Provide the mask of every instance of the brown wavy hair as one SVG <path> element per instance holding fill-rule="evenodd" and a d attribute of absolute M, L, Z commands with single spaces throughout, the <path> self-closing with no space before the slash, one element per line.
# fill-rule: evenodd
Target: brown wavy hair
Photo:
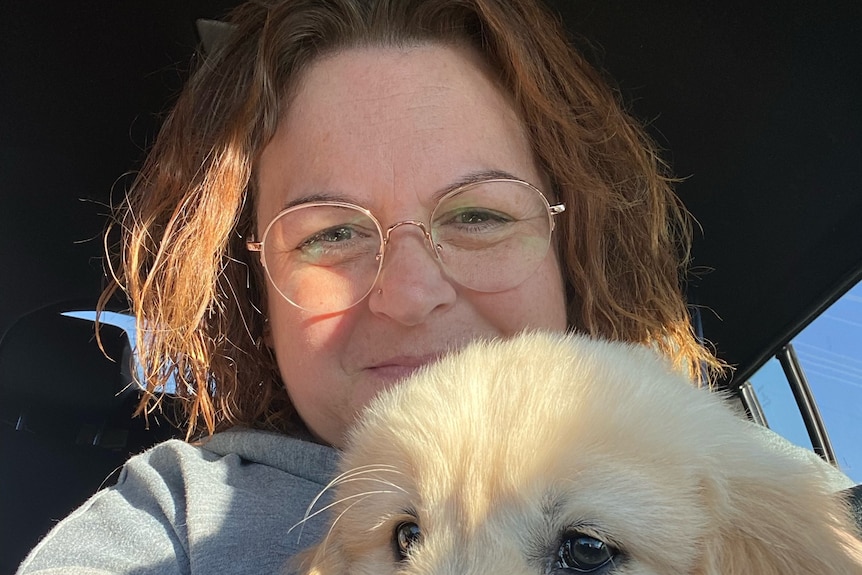
<path fill-rule="evenodd" d="M 239 7 L 230 15 L 232 30 L 222 46 L 202 60 L 175 104 L 116 218 L 123 240 L 110 258 L 115 282 L 102 296 L 101 307 L 118 288 L 125 292 L 140 327 L 138 344 L 149 388 L 138 409 L 144 412 L 161 398 L 154 390 L 173 374 L 188 436 L 238 425 L 295 433 L 302 425 L 288 399 L 272 353 L 261 342 L 267 314 L 264 277 L 258 260 L 247 251 L 244 243 L 255 228 L 255 166 L 291 101 L 302 74 L 322 56 L 360 46 L 405 46 L 421 43 L 468 45 L 482 56 L 522 116 L 537 161 L 567 209 L 559 223 L 558 250 L 566 286 L 568 322 L 572 328 L 602 337 L 654 345 L 699 381 L 720 364 L 695 338 L 681 288 L 688 258 L 692 223 L 672 190 L 672 180 L 645 131 L 622 108 L 615 93 L 596 70 L 569 45 L 559 19 L 533 0 L 254 0 Z"/>

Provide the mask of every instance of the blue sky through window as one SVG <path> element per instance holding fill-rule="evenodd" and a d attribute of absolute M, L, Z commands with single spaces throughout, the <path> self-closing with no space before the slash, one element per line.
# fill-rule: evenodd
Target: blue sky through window
<path fill-rule="evenodd" d="M 862 283 L 859 283 L 804 329 L 792 342 L 795 351 L 823 420 L 840 468 L 857 483 L 862 483 L 862 367 Z M 772 358 L 750 379 L 765 414 L 769 427 L 795 444 L 811 449 L 811 442 L 785 375 L 777 359 Z"/>
<path fill-rule="evenodd" d="M 793 345 L 820 411 L 841 468 L 858 483 L 862 483 L 862 283 L 859 283 L 822 314 L 794 339 Z"/>
<path fill-rule="evenodd" d="M 116 326 L 124 331 L 129 341 L 135 363 L 135 379 L 137 384 L 143 388 L 141 384 L 144 380 L 144 373 L 143 368 L 138 361 L 138 356 L 136 348 L 136 322 L 133 316 L 126 314 L 108 311 L 103 311 L 99 317 L 99 321 L 104 324 Z M 96 312 L 91 310 L 85 310 L 81 311 L 69 311 L 61 314 L 65 316 L 94 322 L 96 318 Z M 174 394 L 176 391 L 176 382 L 172 375 L 164 387 L 164 391 L 169 394 Z M 155 393 L 161 393 L 163 388 L 157 387 Z"/>

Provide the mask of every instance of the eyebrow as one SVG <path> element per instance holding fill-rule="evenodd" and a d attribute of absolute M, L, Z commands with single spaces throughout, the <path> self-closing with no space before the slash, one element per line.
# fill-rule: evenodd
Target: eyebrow
<path fill-rule="evenodd" d="M 438 199 L 444 195 L 454 190 L 463 186 L 483 181 L 494 179 L 523 179 L 508 172 L 501 170 L 493 170 L 486 170 L 471 172 L 460 178 L 445 188 L 435 193 L 433 198 Z"/>
<path fill-rule="evenodd" d="M 356 203 L 352 199 L 337 193 L 327 192 L 322 192 L 303 196 L 284 203 L 281 208 L 281 211 L 300 205 L 308 203 L 321 202 L 341 202 L 354 204 Z"/>
<path fill-rule="evenodd" d="M 435 192 L 432 196 L 432 200 L 436 201 L 448 193 L 463 186 L 492 179 L 523 179 L 506 171 L 493 169 L 471 172 L 457 179 L 447 186 Z M 317 202 L 341 202 L 355 204 L 355 200 L 339 193 L 331 192 L 319 192 L 317 193 L 305 195 L 287 202 L 281 208 L 282 211 L 298 205 Z"/>

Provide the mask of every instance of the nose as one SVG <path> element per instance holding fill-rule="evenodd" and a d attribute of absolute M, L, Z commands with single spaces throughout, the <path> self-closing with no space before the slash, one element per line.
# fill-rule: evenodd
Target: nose
<path fill-rule="evenodd" d="M 369 306 L 372 312 L 379 316 L 386 317 L 407 326 L 419 325 L 435 310 L 444 309 L 454 304 L 457 294 L 454 286 L 444 273 L 433 251 L 433 244 L 424 224 L 413 221 L 403 221 L 393 225 L 386 230 L 384 245 L 383 266 L 369 298 Z M 397 234 L 397 241 L 392 240 Z"/>

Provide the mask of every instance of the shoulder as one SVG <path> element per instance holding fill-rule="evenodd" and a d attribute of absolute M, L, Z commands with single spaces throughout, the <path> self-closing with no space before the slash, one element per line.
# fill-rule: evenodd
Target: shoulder
<path fill-rule="evenodd" d="M 197 445 L 172 439 L 130 459 L 123 469 L 116 485 L 100 492 L 62 522 L 38 545 L 20 571 L 34 572 L 47 567 L 60 568 L 69 573 L 155 571 L 166 573 L 239 573 L 280 571 L 293 554 L 315 542 L 324 529 L 323 514 L 306 519 L 311 503 L 316 501 L 336 469 L 337 452 L 331 448 L 271 433 L 247 430 L 236 430 L 216 435 Z"/>
<path fill-rule="evenodd" d="M 215 435 L 197 444 L 174 440 L 163 443 L 131 459 L 124 468 L 115 488 L 133 505 L 157 507 L 180 525 L 197 526 L 196 535 L 211 531 L 212 516 L 220 516 L 222 525 L 234 532 L 253 531 L 263 526 L 268 526 L 286 536 L 288 530 L 303 520 L 309 505 L 326 487 L 336 471 L 338 453 L 332 448 L 274 433 L 244 429 L 237 429 Z"/>

